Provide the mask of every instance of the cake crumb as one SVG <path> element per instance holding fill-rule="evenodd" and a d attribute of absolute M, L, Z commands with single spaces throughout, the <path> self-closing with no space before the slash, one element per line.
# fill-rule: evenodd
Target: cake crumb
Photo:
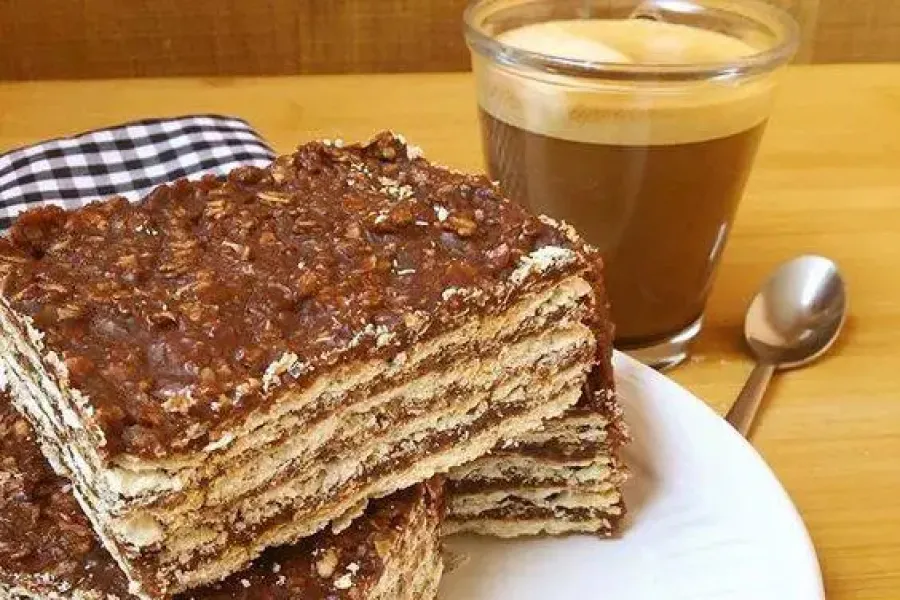
<path fill-rule="evenodd" d="M 337 589 L 344 590 L 349 589 L 353 585 L 352 581 L 352 577 L 351 573 L 346 573 L 334 581 L 334 587 Z"/>

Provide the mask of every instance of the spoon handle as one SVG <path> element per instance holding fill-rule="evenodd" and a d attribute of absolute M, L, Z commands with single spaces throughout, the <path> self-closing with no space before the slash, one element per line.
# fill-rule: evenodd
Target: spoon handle
<path fill-rule="evenodd" d="M 758 362 L 751 373 L 736 400 L 726 416 L 726 420 L 742 435 L 746 438 L 755 418 L 766 390 L 776 367 L 771 363 Z"/>

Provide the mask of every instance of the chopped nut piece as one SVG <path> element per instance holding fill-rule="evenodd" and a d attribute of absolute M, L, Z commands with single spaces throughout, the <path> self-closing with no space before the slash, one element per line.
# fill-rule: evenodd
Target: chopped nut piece
<path fill-rule="evenodd" d="M 316 571 L 321 578 L 329 578 L 333 575 L 338 562 L 338 557 L 334 550 L 328 548 L 316 562 Z"/>
<path fill-rule="evenodd" d="M 214 372 L 211 368 L 207 367 L 203 367 L 200 371 L 200 382 L 206 385 L 210 385 L 214 384 L 216 380 L 216 376 Z"/>
<path fill-rule="evenodd" d="M 162 405 L 163 409 L 168 412 L 175 413 L 187 414 L 192 406 L 196 403 L 191 394 L 187 393 L 180 393 L 172 396 L 165 401 Z"/>
<path fill-rule="evenodd" d="M 257 197 L 264 202 L 265 202 L 277 205 L 288 204 L 294 200 L 289 194 L 269 191 L 266 192 L 258 192 Z"/>
<path fill-rule="evenodd" d="M 458 235 L 465 238 L 470 237 L 476 232 L 477 226 L 475 222 L 467 218 L 454 215 L 451 215 L 445 223 L 445 228 L 453 231 Z"/>
<path fill-rule="evenodd" d="M 30 433 L 30 427 L 26 421 L 22 419 L 17 419 L 14 424 L 13 429 L 16 436 L 21 439 L 24 439 L 28 437 Z"/>
<path fill-rule="evenodd" d="M 62 321 L 80 318 L 84 313 L 84 309 L 82 307 L 74 305 L 68 305 L 57 308 L 57 318 Z"/>
<path fill-rule="evenodd" d="M 312 271 L 307 271 L 302 273 L 295 282 L 295 289 L 297 297 L 301 299 L 312 297 L 318 291 L 320 284 L 317 276 Z"/>

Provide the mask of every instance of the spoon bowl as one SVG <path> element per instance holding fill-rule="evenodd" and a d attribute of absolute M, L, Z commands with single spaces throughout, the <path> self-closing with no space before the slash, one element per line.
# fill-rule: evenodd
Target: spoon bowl
<path fill-rule="evenodd" d="M 745 340 L 756 358 L 761 361 L 774 364 L 779 369 L 795 368 L 807 364 L 827 351 L 835 341 L 846 317 L 846 297 L 845 286 L 837 266 L 832 260 L 819 256 L 802 256 L 781 265 L 770 277 L 751 303 L 746 315 L 744 327 Z"/>
<path fill-rule="evenodd" d="M 800 367 L 810 363 L 828 350 L 837 338 L 846 318 L 846 292 L 844 283 L 836 264 L 827 258 L 816 256 L 801 256 L 781 265 L 769 278 L 749 306 L 744 323 L 744 337 L 757 363 L 726 418 L 742 435 L 747 435 L 756 415 L 768 383 L 776 370 Z"/>

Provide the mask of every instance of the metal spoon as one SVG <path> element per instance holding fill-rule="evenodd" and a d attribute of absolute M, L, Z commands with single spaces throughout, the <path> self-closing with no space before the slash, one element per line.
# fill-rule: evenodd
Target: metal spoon
<path fill-rule="evenodd" d="M 835 341 L 846 317 L 846 299 L 845 286 L 836 264 L 827 258 L 816 256 L 802 256 L 783 264 L 774 272 L 750 304 L 745 318 L 744 337 L 758 362 L 725 419 L 745 437 L 754 420 L 769 382 L 775 371 L 805 366 L 823 354 Z"/>

